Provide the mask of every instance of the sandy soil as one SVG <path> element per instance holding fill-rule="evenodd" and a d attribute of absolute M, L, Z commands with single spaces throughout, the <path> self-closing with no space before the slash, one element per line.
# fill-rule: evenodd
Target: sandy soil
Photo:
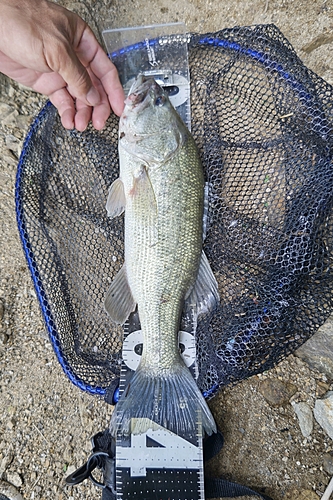
<path fill-rule="evenodd" d="M 64 477 L 85 461 L 90 452 L 90 436 L 107 427 L 112 409 L 102 401 L 81 392 L 67 380 L 57 362 L 49 343 L 20 244 L 15 221 L 14 188 L 17 160 L 30 122 L 46 99 L 1 77 L 0 82 L 0 378 L 0 477 L 15 484 L 26 499 L 98 499 L 102 494 L 88 482 L 72 490 L 64 485 Z M 324 468 L 324 459 L 332 449 L 332 441 L 316 423 L 311 437 L 303 438 L 289 398 L 277 405 L 269 404 L 262 395 L 261 382 L 267 378 L 293 385 L 293 401 L 307 401 L 312 408 L 315 398 L 330 388 L 330 381 L 322 374 L 312 371 L 297 357 L 291 356 L 275 369 L 222 391 L 210 404 L 218 423 L 225 436 L 225 447 L 209 467 L 209 473 L 222 475 L 250 486 L 261 488 L 274 499 L 314 500 L 319 498 L 331 478 Z M 290 41 L 305 64 L 333 85 L 332 29 L 333 25 L 333 0 L 303 0 L 242 0 L 215 2 L 208 0 L 157 0 L 153 3 L 136 0 L 121 1 L 95 0 L 76 2 L 62 0 L 58 2 L 82 15 L 96 31 L 107 26 L 104 19 L 110 19 L 109 26 L 115 27 L 185 21 L 189 31 L 203 33 L 237 25 L 275 23 Z"/>

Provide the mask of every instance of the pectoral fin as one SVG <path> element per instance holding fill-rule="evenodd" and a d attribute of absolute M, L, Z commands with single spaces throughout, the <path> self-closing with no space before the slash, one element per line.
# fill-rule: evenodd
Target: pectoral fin
<path fill-rule="evenodd" d="M 120 178 L 119 178 L 114 181 L 109 189 L 109 193 L 106 206 L 106 209 L 110 218 L 113 218 L 120 215 L 124 212 L 126 203 L 123 183 Z"/>
<path fill-rule="evenodd" d="M 218 289 L 218 285 L 207 258 L 203 250 L 202 252 L 200 264 L 196 282 L 193 288 L 189 292 L 187 297 L 185 297 L 185 307 L 195 307 L 197 316 L 201 314 L 209 312 L 215 309 L 220 299 Z"/>
<path fill-rule="evenodd" d="M 117 274 L 106 294 L 104 302 L 105 309 L 115 324 L 123 324 L 129 316 L 131 312 L 135 312 L 136 304 L 134 300 L 128 283 L 125 265 L 124 265 Z"/>

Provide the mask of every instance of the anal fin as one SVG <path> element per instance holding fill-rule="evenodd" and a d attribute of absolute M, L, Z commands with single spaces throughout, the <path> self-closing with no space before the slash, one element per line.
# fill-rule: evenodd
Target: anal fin
<path fill-rule="evenodd" d="M 106 294 L 104 302 L 105 309 L 114 323 L 119 324 L 123 324 L 129 316 L 131 312 L 134 312 L 136 305 L 128 283 L 125 264 L 117 274 Z"/>
<path fill-rule="evenodd" d="M 195 284 L 185 299 L 185 307 L 194 307 L 197 317 L 201 314 L 209 312 L 215 309 L 220 300 L 217 282 L 204 251 L 202 251 L 200 264 L 197 277 Z"/>

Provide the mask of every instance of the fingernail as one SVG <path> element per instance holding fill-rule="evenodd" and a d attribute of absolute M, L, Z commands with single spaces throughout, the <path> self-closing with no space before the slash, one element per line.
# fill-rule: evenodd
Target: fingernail
<path fill-rule="evenodd" d="M 95 87 L 92 87 L 87 94 L 87 98 L 86 96 L 88 103 L 92 106 L 94 106 L 100 103 L 100 97 L 99 93 Z"/>

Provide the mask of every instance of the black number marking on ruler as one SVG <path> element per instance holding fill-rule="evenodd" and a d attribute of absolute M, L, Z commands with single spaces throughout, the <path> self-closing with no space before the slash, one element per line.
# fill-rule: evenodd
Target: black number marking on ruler
<path fill-rule="evenodd" d="M 116 474 L 117 496 L 123 500 L 137 497 L 141 500 L 200 500 L 204 499 L 204 489 L 202 463 L 202 447 L 200 437 L 196 445 L 160 426 L 150 420 L 150 427 L 145 434 L 131 435 L 129 446 L 120 446 L 117 441 L 117 459 Z"/>
<path fill-rule="evenodd" d="M 122 464 L 126 467 L 130 469 L 130 477 L 146 476 L 147 469 L 197 469 L 202 459 L 202 448 L 200 444 L 196 445 L 162 427 L 150 420 L 144 418 L 147 431 L 142 434 L 131 434 L 130 439 L 130 446 L 122 446 L 117 449 L 117 462 L 123 469 Z"/>
<path fill-rule="evenodd" d="M 124 364 L 131 370 L 135 371 L 139 364 L 142 351 L 143 342 L 143 338 L 141 330 L 137 330 L 127 335 L 124 339 L 122 352 Z M 179 331 L 179 344 L 182 358 L 188 368 L 193 367 L 193 374 L 196 378 L 197 376 L 195 360 L 195 339 L 193 335 L 185 331 Z"/>

